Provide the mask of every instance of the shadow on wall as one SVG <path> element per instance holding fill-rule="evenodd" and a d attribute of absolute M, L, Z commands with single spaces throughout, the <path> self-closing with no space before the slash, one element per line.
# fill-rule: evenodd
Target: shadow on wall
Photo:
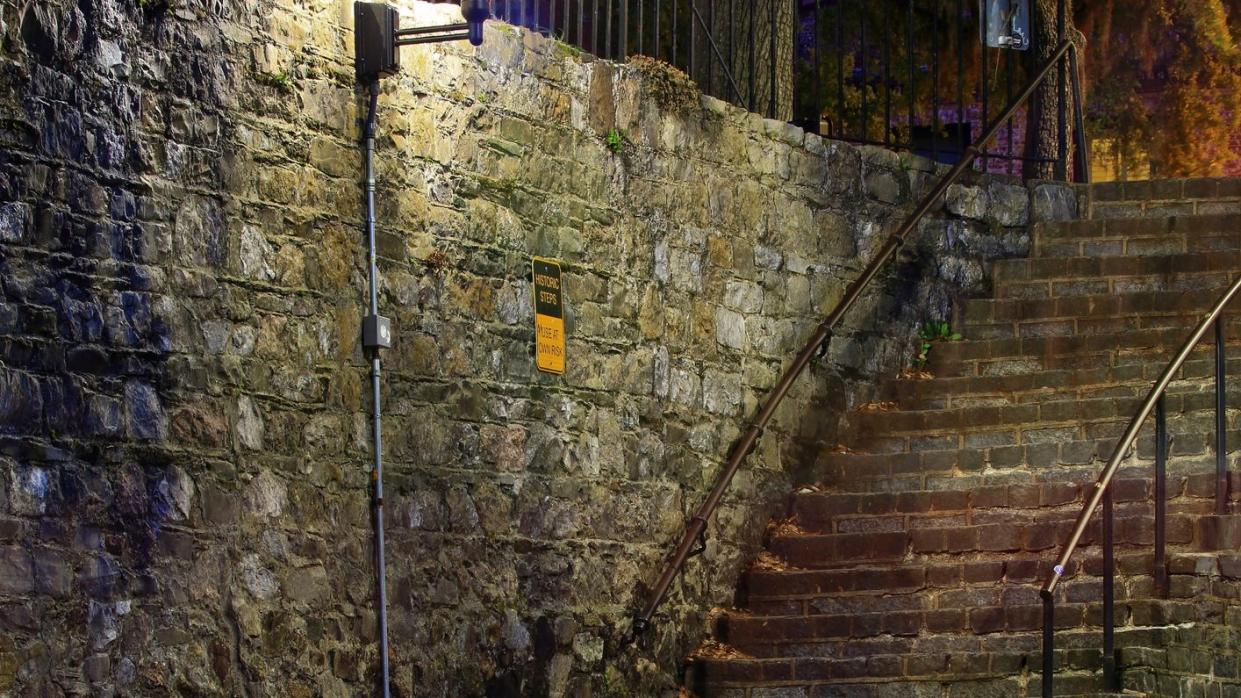
<path fill-rule="evenodd" d="M 5 123 L 0 136 L 0 419 L 0 693 L 49 694 L 69 690 L 114 691 L 153 690 L 151 634 L 167 634 L 186 591 L 172 583 L 163 560 L 171 555 L 189 563 L 194 544 L 181 531 L 194 515 L 198 461 L 183 449 L 191 440 L 224 446 L 223 416 L 202 412 L 191 418 L 175 405 L 197 379 L 183 358 L 198 329 L 173 295 L 193 283 L 207 296 L 227 257 L 225 215 L 217 192 L 223 169 L 202 151 L 220 132 L 206 133 L 208 119 L 179 120 L 173 105 L 218 104 L 220 66 L 206 71 L 206 56 L 178 63 L 158 59 L 179 42 L 157 22 L 166 6 L 88 0 L 0 6 L 4 29 Z"/>

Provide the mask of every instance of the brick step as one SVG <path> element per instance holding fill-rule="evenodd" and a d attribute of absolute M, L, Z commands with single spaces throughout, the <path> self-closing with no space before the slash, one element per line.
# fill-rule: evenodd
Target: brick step
<path fill-rule="evenodd" d="M 750 596 L 745 611 L 735 611 L 749 622 L 757 622 L 767 618 L 823 618 L 821 622 L 833 624 L 833 632 L 842 637 L 868 637 L 884 634 L 901 635 L 918 634 L 919 629 L 935 632 L 964 632 L 981 627 L 985 620 L 980 616 L 971 617 L 973 611 L 986 608 L 1030 607 L 1039 606 L 1038 588 L 1046 574 L 1019 584 L 1007 582 L 1002 575 L 998 580 L 944 587 L 925 586 L 915 590 L 888 589 L 864 593 L 816 591 L 797 597 Z M 1138 614 L 1147 613 L 1144 606 L 1154 587 L 1150 555 L 1146 555 L 1144 568 L 1136 575 L 1117 575 L 1116 580 L 1123 582 L 1116 593 L 1118 602 L 1129 603 Z M 1098 599 L 1101 581 L 1099 576 L 1082 576 L 1079 581 L 1065 582 L 1065 591 L 1059 594 L 1065 604 L 1088 603 Z M 981 579 L 991 578 L 1005 563 L 999 560 L 966 563 L 968 575 L 973 567 Z M 1017 561 L 1033 571 L 1038 560 Z M 744 644 L 746 635 L 741 631 L 732 645 Z M 889 575 L 898 575 L 907 568 L 902 567 L 884 571 Z M 1038 567 L 1044 571 L 1051 566 L 1049 562 Z"/>
<path fill-rule="evenodd" d="M 996 260 L 993 265 L 992 277 L 997 289 L 1014 282 L 1048 282 L 1065 283 L 1088 282 L 1095 283 L 1105 280 L 1217 272 L 1235 272 L 1241 265 L 1241 250 L 1225 250 L 1223 251 L 1145 256 L 1018 258 Z"/>
<path fill-rule="evenodd" d="M 845 657 L 761 657 L 739 656 L 729 658 L 691 657 L 691 686 L 710 689 L 780 686 L 780 696 L 807 695 L 825 696 L 838 694 L 813 692 L 818 688 L 864 681 L 883 682 L 884 692 L 864 695 L 942 695 L 924 692 L 927 686 L 942 686 L 956 696 L 1006 696 L 1037 695 L 1037 675 L 1042 639 L 1034 632 L 1010 634 L 1004 642 L 985 643 L 976 637 L 965 643 L 925 638 L 915 653 L 893 654 L 903 643 L 889 643 L 889 653 L 876 652 L 882 647 L 863 647 Z M 1057 692 L 1063 694 L 1086 693 L 1097 696 L 1102 655 L 1097 630 L 1070 630 L 1058 633 L 1055 653 Z M 1159 628 L 1121 628 L 1117 630 L 1117 645 L 1128 643 L 1154 645 L 1159 641 Z M 891 692 L 894 687 L 916 687 L 911 693 Z"/>
<path fill-rule="evenodd" d="M 850 626 L 841 626 L 840 617 L 810 617 L 787 619 L 795 622 L 784 624 L 774 617 L 739 627 L 736 635 L 743 638 L 746 633 L 761 633 L 764 626 L 777 633 L 789 632 L 792 636 L 779 641 L 763 642 L 749 638 L 729 644 L 753 658 L 810 657 L 836 662 L 849 662 L 858 658 L 886 658 L 880 665 L 869 664 L 852 674 L 842 674 L 843 678 L 888 677 L 923 678 L 957 674 L 976 675 L 989 673 L 985 667 L 974 663 L 974 658 L 1001 657 L 1010 671 L 1038 666 L 1042 643 L 1029 646 L 1027 641 L 1038 637 L 1015 639 L 1012 634 L 1037 630 L 1041 623 L 1041 608 L 1037 606 L 1013 607 L 1010 614 L 1000 609 L 977 609 L 973 612 L 929 613 L 932 625 L 943 624 L 947 631 L 922 636 L 913 624 L 926 622 L 923 617 L 912 614 L 890 614 L 844 618 L 859 632 L 873 635 L 850 636 Z M 1101 652 L 1095 647 L 1094 656 L 1080 657 L 1081 651 L 1059 650 L 1060 667 L 1080 669 L 1101 668 Z M 1086 605 L 1064 606 L 1065 623 L 1056 622 L 1061 631 L 1098 628 L 1085 620 Z M 977 618 L 987 633 L 1005 633 L 1009 635 L 975 635 L 968 630 L 972 618 Z M 955 627 L 958 621 L 963 621 L 964 633 Z M 989 667 L 999 666 L 993 659 Z"/>
<path fill-rule="evenodd" d="M 1096 423 L 1122 420 L 1126 423 L 1140 408 L 1146 396 L 1086 398 L 1039 401 L 1013 404 L 974 405 L 958 407 L 921 409 L 898 409 L 856 412 L 849 415 L 848 421 L 856 430 L 858 444 L 864 443 L 868 435 L 877 434 L 889 437 L 896 435 L 951 432 L 962 436 L 980 432 L 1008 433 L 1015 434 L 1028 429 L 1061 429 L 1068 427 L 1087 429 Z M 1177 428 L 1184 425 L 1203 426 L 1202 412 L 1213 421 L 1216 397 L 1214 391 L 1166 393 L 1164 398 L 1170 430 L 1191 431 Z M 1225 391 L 1226 405 L 1241 406 L 1241 385 Z"/>
<path fill-rule="evenodd" d="M 1136 364 L 1155 363 L 1156 375 L 1173 358 L 1173 354 L 1184 342 L 1192 327 L 1179 326 L 1072 336 L 1054 336 L 972 340 L 938 343 L 932 348 L 926 368 L 932 375 L 946 377 L 969 376 L 1003 376 L 1044 371 L 1130 366 Z M 1241 344 L 1241 319 L 1228 315 L 1225 322 L 1226 352 L 1233 356 Z M 1214 354 L 1213 334 L 1208 332 L 1192 351 L 1191 358 L 1202 360 Z"/>
<path fill-rule="evenodd" d="M 753 568 L 746 573 L 747 604 L 750 612 L 783 615 L 836 612 L 843 597 L 857 597 L 864 606 L 867 598 L 932 593 L 940 600 L 944 591 L 961 592 L 962 603 L 978 605 L 980 599 L 975 593 L 979 588 L 989 595 L 999 582 L 1010 585 L 1009 596 L 1032 602 L 1036 597 L 1037 587 L 1046 577 L 1054 561 L 1054 552 L 983 557 L 927 557 L 895 563 L 885 562 L 861 562 L 814 569 L 792 568 L 777 569 Z M 1095 584 L 1102 570 L 1101 552 L 1093 546 L 1083 546 L 1069 563 L 1061 589 L 1067 594 L 1085 583 Z M 1232 554 L 1186 552 L 1179 551 L 1169 556 L 1170 566 L 1184 573 L 1209 573 L 1220 568 L 1220 560 L 1227 557 L 1227 571 L 1241 577 L 1240 558 Z M 1130 551 L 1120 550 L 1116 553 L 1117 573 L 1136 580 L 1151 575 L 1154 553 L 1148 546 Z"/>
<path fill-rule="evenodd" d="M 1214 215 L 1157 217 L 1134 219 L 1102 219 L 1039 223 L 1034 226 L 1032 254 L 1038 257 L 1083 257 L 1098 256 L 1170 254 L 1218 250 L 1234 250 L 1241 246 L 1241 214 L 1218 214 Z"/>
<path fill-rule="evenodd" d="M 1241 515 L 1211 515 L 1200 517 L 1196 522 L 1196 535 L 1201 549 L 1208 551 L 1222 551 L 1241 550 Z"/>
<path fill-rule="evenodd" d="M 1241 693 L 1241 662 L 1235 642 L 1220 642 L 1224 638 L 1230 638 L 1236 627 L 1230 623 L 1224 627 L 1219 624 L 1200 624 L 1196 626 L 1168 628 L 1163 634 L 1162 641 L 1158 646 L 1123 646 L 1119 648 L 1119 663 L 1132 668 L 1125 671 L 1123 684 L 1128 688 L 1147 691 L 1163 696 L 1233 696 Z"/>
<path fill-rule="evenodd" d="M 912 407 L 937 408 L 959 407 L 992 404 L 1017 404 L 1048 401 L 1067 398 L 1144 397 L 1166 364 L 1152 361 L 1116 366 L 1103 366 L 990 376 L 951 376 L 920 379 L 899 379 L 887 382 L 881 393 L 882 400 Z M 1213 391 L 1214 361 L 1213 351 L 1196 351 L 1178 373 L 1169 387 L 1169 393 L 1185 393 Z M 1227 359 L 1226 375 L 1241 375 L 1241 357 Z"/>
<path fill-rule="evenodd" d="M 1194 271 L 1185 269 L 1129 275 L 1091 276 L 1064 273 L 1063 278 L 1048 278 L 1044 279 L 996 281 L 992 297 L 1018 299 L 1058 298 L 1088 295 L 1117 294 L 1168 291 L 1184 292 L 1205 289 L 1225 289 L 1235 278 L 1235 266 L 1219 268 L 1213 271 Z M 1231 252 L 1190 255 L 1198 259 L 1209 259 L 1215 255 L 1236 256 Z M 1186 267 L 1198 265 L 1211 266 L 1209 262 L 1186 263 Z M 1165 260 L 1169 257 L 1156 257 L 1149 259 Z M 1144 259 L 1140 258 L 1120 258 L 1125 259 Z"/>
<path fill-rule="evenodd" d="M 1215 215 L 1241 212 L 1241 199 L 1231 196 L 1217 195 L 1212 197 L 1164 199 L 1136 199 L 1103 201 L 1095 200 L 1084 208 L 1085 218 L 1092 219 L 1138 219 L 1150 217 L 1163 217 L 1197 215 Z"/>
<path fill-rule="evenodd" d="M 1022 525 L 1047 512 L 1063 512 L 1052 516 L 1072 518 L 1084 502 L 1093 485 L 1071 482 L 1046 482 L 1038 484 L 1001 485 L 960 490 L 921 491 L 863 494 L 827 492 L 807 492 L 795 494 L 790 505 L 790 517 L 798 528 L 809 533 L 854 533 L 904 531 L 959 525 L 1004 523 Z M 1215 482 L 1213 471 L 1188 476 L 1174 474 L 1168 477 L 1168 511 L 1174 514 L 1205 515 L 1212 513 Z M 1129 502 L 1147 502 L 1154 491 L 1152 479 L 1128 477 L 1113 479 L 1112 492 L 1119 511 Z M 1211 540 L 1232 541 L 1236 535 L 1226 521 Z M 1229 547 L 1225 543 L 1214 549 Z"/>
<path fill-rule="evenodd" d="M 1241 198 L 1241 178 L 1231 177 L 1199 177 L 1195 178 L 1169 178 L 1122 182 L 1116 181 L 1073 185 L 1080 195 L 1088 196 L 1096 202 L 1131 201 L 1172 201 L 1177 202 L 1203 200 Z"/>
<path fill-rule="evenodd" d="M 1180 328 L 1186 336 L 1218 297 L 1218 292 L 1213 289 L 1205 292 L 1183 293 L 1134 294 L 1144 296 L 1157 296 L 1157 302 L 1143 304 L 1149 306 L 1161 305 L 1160 309 L 1112 311 L 1123 305 L 1123 294 L 1101 301 L 1097 314 L 1088 308 L 1075 315 L 1055 317 L 1039 316 L 1037 308 L 1018 308 L 1017 312 L 1012 311 L 1013 307 L 1042 305 L 1047 313 L 1067 312 L 1069 298 L 1029 301 L 1006 300 L 993 302 L 993 308 L 984 308 L 979 312 L 996 311 L 1004 318 L 968 321 L 960 328 L 961 335 L 969 340 L 981 340 L 1113 334 L 1123 332 Z M 1210 296 L 1205 302 L 1187 302 L 1192 295 Z M 1082 297 L 1090 300 L 1098 297 Z"/>
<path fill-rule="evenodd" d="M 964 606 L 941 609 L 897 610 L 879 613 L 818 614 L 795 616 L 758 616 L 735 611 L 717 617 L 713 637 L 749 656 L 761 659 L 787 656 L 843 659 L 858 656 L 928 657 L 959 653 L 1001 654 L 1012 653 L 1042 655 L 1038 636 L 1029 634 L 1042 628 L 1042 607 L 1035 591 L 1033 602 L 973 607 Z M 1115 608 L 1116 629 L 1136 636 L 1138 630 L 1172 623 L 1209 622 L 1223 617 L 1220 604 L 1197 604 L 1190 599 L 1126 601 L 1118 598 Z M 1093 596 L 1080 602 L 1061 603 L 1056 605 L 1056 634 L 1077 630 L 1101 633 L 1102 613 L 1099 602 L 1100 592 L 1096 585 Z"/>
<path fill-rule="evenodd" d="M 838 681 L 822 684 L 786 684 L 766 688 L 762 685 L 721 688 L 722 689 L 703 688 L 696 692 L 690 692 L 690 696 L 741 698 L 945 698 L 1012 698 L 1016 696 L 1035 698 L 1041 695 L 1037 676 L 1031 676 L 1028 671 L 1021 679 L 1011 677 L 939 681 L 935 680 L 893 680 L 856 682 Z M 1135 691 L 1109 692 L 1098 689 L 1101 681 L 1096 672 L 1065 671 L 1057 672 L 1056 695 L 1062 698 L 1142 698 L 1148 694 Z M 1168 695 L 1199 695 L 1188 693 Z"/>
<path fill-rule="evenodd" d="M 955 476 L 988 476 L 998 484 L 1011 484 L 1010 472 L 1023 472 L 1029 477 L 1047 467 L 1065 466 L 1054 470 L 1045 478 L 1055 482 L 1075 476 L 1074 468 L 1104 461 L 1111 457 L 1128 419 L 1046 428 L 1013 428 L 938 436 L 933 433 L 894 433 L 857 437 L 852 440 L 857 450 L 848 456 L 918 454 L 917 460 L 896 458 L 888 463 L 893 468 L 887 472 L 841 458 L 839 452 L 824 453 L 819 482 L 837 487 L 850 474 L 859 479 L 888 478 L 895 482 L 903 476 L 918 478 L 951 474 Z M 1168 418 L 1169 468 L 1190 469 L 1208 461 L 1204 456 L 1214 456 L 1216 442 L 1214 411 Z M 1138 462 L 1154 461 L 1154 420 L 1148 420 L 1139 429 L 1136 444 Z M 1233 411 L 1225 434 L 1227 461 L 1235 461 L 1241 435 Z M 921 489 L 957 489 L 943 483 Z M 980 482 L 963 479 L 962 485 Z"/>
<path fill-rule="evenodd" d="M 840 493 L 889 493 L 1030 485 L 1092 482 L 1115 448 L 1117 438 L 1067 439 L 1059 444 L 1054 440 L 989 447 L 961 446 L 956 435 L 934 439 L 911 438 L 871 443 L 871 452 L 822 453 L 814 469 L 820 484 Z M 1194 484 L 1212 474 L 1215 466 L 1214 431 L 1174 436 L 1167 466 L 1171 477 L 1186 476 Z M 1144 477 L 1154 470 L 1154 439 L 1140 438 L 1133 453 L 1126 458 L 1126 470 L 1141 472 Z M 1228 451 L 1225 463 L 1235 471 L 1241 464 L 1241 430 L 1230 430 L 1227 435 Z"/>
<path fill-rule="evenodd" d="M 1141 661 L 1161 661 L 1165 666 L 1158 668 L 1147 666 L 1133 666 L 1126 668 L 1122 678 L 1126 689 L 1132 691 L 1132 695 L 1165 697 L 1198 696 L 1241 696 L 1241 683 L 1234 678 L 1222 678 L 1230 675 L 1167 670 L 1166 666 L 1169 662 L 1167 655 L 1169 650 L 1179 653 L 1177 663 L 1194 662 L 1194 656 L 1203 656 L 1202 662 L 1208 666 L 1217 661 L 1232 661 L 1223 670 L 1236 673 L 1236 657 L 1231 655 L 1215 655 L 1197 648 L 1136 648 L 1144 651 Z M 1121 648 L 1122 657 L 1128 648 Z"/>
<path fill-rule="evenodd" d="M 1106 318 L 1156 312 L 1163 313 L 1203 312 L 1220 296 L 1216 289 L 1201 289 L 1187 292 L 1158 291 L 1068 296 L 1055 298 L 1011 299 L 972 298 L 966 301 L 962 319 L 968 325 L 983 325 L 1017 321 L 1069 318 L 1077 319 L 1087 317 Z"/>
<path fill-rule="evenodd" d="M 1056 517 L 1037 517 L 1022 523 L 961 524 L 939 528 L 853 533 L 821 533 L 779 534 L 772 536 L 767 546 L 770 552 L 794 567 L 806 569 L 824 568 L 865 563 L 923 560 L 935 561 L 944 557 L 967 554 L 1014 553 L 1040 554 L 1055 550 L 1069 537 L 1077 511 L 1067 511 Z M 1116 546 L 1148 547 L 1154 542 L 1153 513 L 1143 512 L 1126 516 L 1118 512 L 1113 522 Z M 1167 518 L 1166 534 L 1169 546 L 1193 546 L 1197 515 L 1170 513 Z M 1098 540 L 1099 525 L 1089 525 L 1082 543 Z"/>
<path fill-rule="evenodd" d="M 745 611 L 736 611 L 748 617 L 874 614 L 916 611 L 940 611 L 1039 604 L 1038 588 L 1046 578 L 1056 555 L 1053 550 L 1040 555 L 996 555 L 989 558 L 924 560 L 894 564 L 864 564 L 822 569 L 752 569 L 746 573 Z M 1241 589 L 1241 556 L 1236 553 L 1211 553 L 1170 551 L 1168 559 L 1172 598 L 1191 599 L 1191 605 L 1203 601 L 1199 583 L 1210 583 L 1218 594 L 1235 597 Z M 1129 551 L 1119 550 L 1116 555 L 1116 600 L 1126 603 L 1124 616 L 1135 623 L 1165 622 L 1170 618 L 1183 618 L 1182 608 L 1163 605 L 1166 601 L 1154 602 L 1153 549 L 1147 546 Z M 1057 594 L 1057 604 L 1091 602 L 1099 598 L 1103 567 L 1101 550 L 1095 546 L 1083 546 L 1070 562 Z"/>

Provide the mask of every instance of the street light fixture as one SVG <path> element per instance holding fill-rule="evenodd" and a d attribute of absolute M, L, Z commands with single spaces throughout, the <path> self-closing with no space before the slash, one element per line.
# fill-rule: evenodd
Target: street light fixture
<path fill-rule="evenodd" d="M 492 15 L 490 0 L 462 0 L 460 6 L 465 22 L 423 27 L 399 29 L 399 15 L 396 8 L 382 3 L 355 2 L 355 65 L 359 83 L 368 85 L 375 80 L 395 74 L 400 68 L 399 48 L 405 46 L 467 39 L 474 47 L 483 43 L 483 24 Z"/>
<path fill-rule="evenodd" d="M 378 272 L 377 267 L 375 199 L 376 185 L 374 163 L 376 122 L 380 79 L 396 74 L 400 68 L 399 49 L 403 46 L 468 39 L 475 46 L 481 45 L 483 38 L 483 24 L 491 15 L 491 0 L 460 0 L 464 22 L 434 26 L 403 29 L 399 28 L 399 14 L 395 7 L 380 3 L 354 2 L 355 66 L 358 82 L 367 88 L 369 100 L 363 140 L 366 202 L 366 229 L 369 269 L 369 312 L 362 323 L 362 345 L 371 363 L 373 419 L 373 460 L 375 551 L 378 582 L 380 651 L 382 675 L 381 696 L 390 698 L 383 500 L 383 476 L 380 385 L 381 369 L 381 350 L 390 348 L 392 339 L 391 320 L 378 313 Z"/>

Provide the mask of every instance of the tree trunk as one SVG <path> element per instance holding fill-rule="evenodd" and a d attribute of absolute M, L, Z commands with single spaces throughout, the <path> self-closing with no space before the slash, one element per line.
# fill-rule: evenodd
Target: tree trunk
<path fill-rule="evenodd" d="M 1068 80 L 1068 63 L 1066 59 L 1063 70 L 1055 68 L 1036 91 L 1027 110 L 1027 123 L 1025 135 L 1025 156 L 1030 159 L 1025 162 L 1024 172 L 1025 178 L 1046 179 L 1068 179 L 1068 159 L 1062 165 L 1058 161 L 1061 154 L 1061 138 L 1060 109 L 1062 80 Z M 1034 41 L 1028 58 L 1031 74 L 1051 56 L 1060 42 L 1058 27 L 1058 0 L 1032 0 L 1031 18 Z M 1065 36 L 1072 38 L 1080 49 L 1082 43 L 1079 39 L 1080 35 L 1072 26 L 1072 0 L 1065 0 Z M 1066 101 L 1064 132 L 1066 154 L 1072 135 L 1072 114 L 1069 109 L 1071 96 L 1066 82 L 1064 89 Z"/>
<path fill-rule="evenodd" d="M 768 117 L 786 121 L 793 118 L 793 60 L 795 17 L 793 3 L 789 0 L 754 0 L 732 4 L 696 1 L 705 23 L 712 27 L 710 40 L 702 30 L 697 33 L 694 59 L 709 70 L 695 69 L 695 77 L 704 91 L 727 101 L 742 105 Z"/>

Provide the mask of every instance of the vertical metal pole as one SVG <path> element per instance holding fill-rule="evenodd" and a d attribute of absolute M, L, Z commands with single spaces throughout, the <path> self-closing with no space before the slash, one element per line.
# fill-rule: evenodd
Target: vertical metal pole
<path fill-rule="evenodd" d="M 586 50 L 585 38 L 585 0 L 578 0 L 578 38 L 577 47 L 583 50 Z"/>
<path fill-rule="evenodd" d="M 644 45 L 644 33 L 645 29 L 644 22 L 644 14 L 645 0 L 637 0 L 637 54 L 645 54 Z"/>
<path fill-rule="evenodd" d="M 1058 160 L 1056 168 L 1056 179 L 1063 181 L 1068 179 L 1067 166 L 1067 60 L 1063 59 L 1059 62 L 1057 92 L 1058 108 L 1057 112 L 1058 134 Z M 1057 45 L 1066 39 L 1066 0 L 1059 0 L 1057 7 Z"/>
<path fill-rule="evenodd" d="M 613 0 L 607 0 L 606 7 L 604 50 L 606 56 L 610 59 L 615 58 L 613 38 Z"/>
<path fill-rule="evenodd" d="M 972 140 L 972 131 L 967 137 L 966 130 L 964 107 L 965 99 L 965 49 L 966 41 L 963 30 L 964 24 L 964 0 L 957 0 L 956 9 L 956 20 L 957 76 L 957 120 L 956 149 L 959 159 L 964 157 L 964 149 Z"/>
<path fill-rule="evenodd" d="M 914 0 L 909 0 L 907 8 L 906 47 L 906 54 L 908 66 L 908 146 L 912 149 L 914 145 L 914 128 L 916 120 L 915 111 L 915 102 L 917 90 L 915 72 L 914 32 L 913 28 L 915 16 L 914 9 Z"/>
<path fill-rule="evenodd" d="M 654 32 L 653 36 L 655 49 L 654 50 L 655 58 L 659 59 L 661 55 L 661 34 L 660 29 L 662 10 L 662 0 L 654 0 L 654 14 L 653 18 L 654 26 Z"/>
<path fill-rule="evenodd" d="M 737 74 L 735 59 L 736 31 L 735 0 L 729 0 L 729 71 L 734 74 Z M 740 94 L 736 97 L 742 98 Z"/>
<path fill-rule="evenodd" d="M 1090 154 L 1085 131 L 1081 89 L 1076 47 L 1069 49 L 1069 66 L 1074 106 L 1075 152 L 1075 180 L 1079 183 L 1090 184 L 1092 179 L 1091 174 Z"/>
<path fill-rule="evenodd" d="M 751 1 L 748 15 L 749 23 L 749 36 L 748 49 L 749 71 L 749 111 L 757 111 L 756 64 L 755 66 L 756 52 L 756 43 L 757 39 L 756 30 L 757 21 L 756 14 L 758 9 Z"/>
<path fill-rule="evenodd" d="M 379 603 L 379 632 L 381 664 L 382 696 L 389 698 L 389 674 L 384 523 L 383 463 L 382 459 L 381 361 L 378 349 L 374 350 L 371 359 L 371 372 L 373 420 L 373 456 L 374 516 Z M 369 103 L 365 134 L 364 156 L 366 199 L 366 230 L 368 250 L 369 296 L 369 307 L 371 316 L 378 316 L 378 284 L 375 199 L 376 185 L 374 165 L 375 137 L 379 86 L 376 82 L 369 85 Z"/>
<path fill-rule="evenodd" d="M 820 15 L 821 0 L 815 0 L 813 14 L 813 33 L 814 69 L 812 78 L 813 94 L 813 133 L 821 133 L 821 126 L 823 107 L 821 60 Z"/>
<path fill-rule="evenodd" d="M 866 29 L 866 9 L 863 5 L 859 10 L 860 24 L 860 82 L 861 116 L 861 129 L 860 142 L 866 142 L 868 137 L 868 108 L 867 99 L 868 77 L 868 51 Z"/>
<path fill-rule="evenodd" d="M 1227 514 L 1229 493 L 1229 475 L 1226 462 L 1227 452 L 1226 395 L 1225 389 L 1226 369 L 1226 352 L 1223 313 L 1214 322 L 1215 346 L 1215 387 L 1216 399 L 1215 410 L 1216 432 L 1216 470 L 1217 480 L 1215 502 L 1216 513 L 1221 516 Z"/>
<path fill-rule="evenodd" d="M 1043 698 L 1053 698 L 1054 658 L 1054 598 L 1050 592 L 1042 592 L 1043 616 L 1042 639 L 1042 679 L 1041 694 Z"/>
<path fill-rule="evenodd" d="M 989 80 L 988 49 L 986 41 L 989 24 L 989 4 L 988 0 L 983 0 L 982 4 L 981 27 L 982 25 L 980 48 L 980 86 L 981 116 L 980 123 L 986 125 L 989 121 Z M 984 147 L 982 156 L 980 157 L 982 172 L 989 172 L 989 162 L 986 156 L 986 147 Z"/>
<path fill-rule="evenodd" d="M 776 86 L 777 72 L 776 67 L 777 45 L 777 3 L 781 0 L 768 0 L 769 30 L 769 54 L 768 58 L 769 68 L 769 107 L 768 116 L 775 119 L 777 96 Z"/>
<path fill-rule="evenodd" d="M 708 41 L 714 41 L 715 27 L 715 2 L 709 2 L 708 7 L 708 25 L 706 32 Z M 711 54 L 708 50 L 706 63 L 707 67 L 707 94 L 714 94 L 714 77 L 715 71 Z"/>
<path fill-rule="evenodd" d="M 599 30 L 600 32 L 599 11 L 599 4 L 600 0 L 593 0 L 593 9 L 591 15 L 591 47 L 590 52 L 597 56 L 601 55 L 600 51 Z"/>
<path fill-rule="evenodd" d="M 939 105 L 939 74 L 940 40 L 939 31 L 940 5 L 939 0 L 934 0 L 931 10 L 932 14 L 932 108 L 932 121 L 931 144 L 932 161 L 938 162 L 938 143 L 940 122 Z"/>
<path fill-rule="evenodd" d="M 1013 51 L 1009 50 L 1004 52 L 1005 71 L 1005 90 L 1006 100 L 1011 102 L 1012 98 L 1013 86 L 1012 76 L 1013 70 Z M 1008 157 L 1007 168 L 1009 176 L 1013 174 L 1014 160 L 1014 119 L 1010 117 L 1007 124 L 1006 145 L 1006 150 Z"/>
<path fill-rule="evenodd" d="M 1168 582 L 1165 550 L 1166 544 L 1166 464 L 1168 448 L 1168 441 L 1166 425 L 1165 397 L 1161 395 L 1156 406 L 1156 439 L 1154 538 L 1154 582 L 1157 595 L 1161 598 L 1167 598 Z"/>
<path fill-rule="evenodd" d="M 701 86 L 702 82 L 695 73 L 695 64 L 696 52 L 698 41 L 697 32 L 698 28 L 693 16 L 692 12 L 696 9 L 694 0 L 690 0 L 690 6 L 687 13 L 689 24 L 688 71 L 686 71 L 690 78 Z"/>
<path fill-rule="evenodd" d="M 883 66 L 884 100 L 884 123 L 883 144 L 891 146 L 891 118 L 892 106 L 890 73 L 891 51 L 891 3 L 884 3 L 883 34 Z"/>
<path fill-rule="evenodd" d="M 1103 670 L 1105 689 L 1117 690 L 1114 633 L 1114 581 L 1115 571 L 1114 548 L 1114 517 L 1113 494 L 1110 487 L 1104 492 L 1102 512 L 1103 538 Z"/>
<path fill-rule="evenodd" d="M 622 0 L 621 7 L 620 36 L 619 34 L 620 44 L 620 57 L 622 61 L 626 60 L 628 55 L 628 41 L 629 19 L 628 8 L 629 0 Z"/>
<path fill-rule="evenodd" d="M 845 125 L 846 121 L 844 86 L 844 59 L 843 32 L 845 0 L 838 0 L 837 5 L 836 23 L 834 27 L 835 33 L 836 55 L 837 98 L 835 108 L 836 119 L 833 125 L 835 131 L 833 135 L 840 136 L 846 133 Z"/>
<path fill-rule="evenodd" d="M 672 34 L 671 62 L 675 67 L 677 64 L 677 53 L 678 43 L 677 39 L 678 29 L 677 22 L 678 6 L 681 0 L 672 0 L 671 30 Z"/>

